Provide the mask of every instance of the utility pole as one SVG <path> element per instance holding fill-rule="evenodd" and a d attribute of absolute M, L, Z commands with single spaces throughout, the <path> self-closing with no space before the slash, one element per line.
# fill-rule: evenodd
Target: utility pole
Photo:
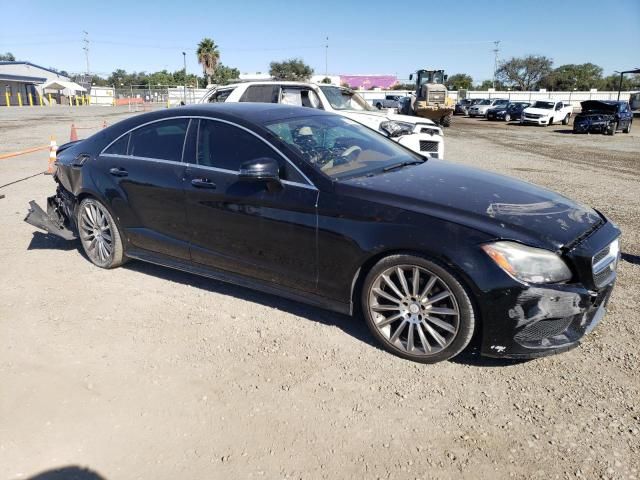
<path fill-rule="evenodd" d="M 184 100 L 184 105 L 186 105 L 187 104 L 186 99 L 187 101 L 186 88 L 187 77 L 186 60 L 186 52 L 182 52 L 183 56 L 184 68 L 184 84 L 183 88 Z"/>
<path fill-rule="evenodd" d="M 328 49 L 329 47 L 328 43 L 329 39 L 327 35 L 326 39 L 325 50 L 325 77 L 328 77 Z"/>
<path fill-rule="evenodd" d="M 493 83 L 493 87 L 495 90 L 496 84 L 496 78 L 498 66 L 498 57 L 500 40 L 492 42 L 494 43 L 494 50 L 493 48 L 494 56 L 494 66 Z"/>
<path fill-rule="evenodd" d="M 86 74 L 88 78 L 90 72 L 89 63 L 89 44 L 88 33 L 87 31 L 83 31 L 84 36 L 83 38 L 83 42 L 84 44 L 83 49 L 85 53 L 86 65 Z"/>

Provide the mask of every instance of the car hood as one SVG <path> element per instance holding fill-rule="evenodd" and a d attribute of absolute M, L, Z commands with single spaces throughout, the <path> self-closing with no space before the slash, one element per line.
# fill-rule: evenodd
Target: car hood
<path fill-rule="evenodd" d="M 359 122 L 377 130 L 382 122 L 390 120 L 400 121 L 413 124 L 430 124 L 435 125 L 435 123 L 429 119 L 398 114 L 382 112 L 361 111 L 345 110 L 341 110 L 335 112 L 335 113 Z"/>
<path fill-rule="evenodd" d="M 582 112 L 584 114 L 614 114 L 617 112 L 618 106 L 617 104 L 611 104 L 607 102 L 592 100 L 581 102 Z"/>
<path fill-rule="evenodd" d="M 533 114 L 545 115 L 547 116 L 552 114 L 554 110 L 550 109 L 538 108 L 529 107 L 523 110 L 525 111 L 523 112 Z"/>
<path fill-rule="evenodd" d="M 360 177 L 338 182 L 336 188 L 344 194 L 394 206 L 407 210 L 425 214 L 482 231 L 497 238 L 515 240 L 529 245 L 557 250 L 604 221 L 602 217 L 594 210 L 551 191 L 523 181 L 473 168 L 438 160 L 430 160 L 422 164 L 370 177 Z"/>

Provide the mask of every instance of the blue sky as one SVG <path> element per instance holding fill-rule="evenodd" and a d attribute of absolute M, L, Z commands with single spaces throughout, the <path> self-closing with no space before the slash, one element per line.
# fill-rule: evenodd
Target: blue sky
<path fill-rule="evenodd" d="M 606 75 L 618 69 L 640 67 L 640 0 L 577 1 L 573 0 L 469 1 L 465 0 L 414 2 L 323 0 L 314 2 L 281 0 L 193 1 L 139 0 L 99 2 L 93 9 L 91 3 L 28 1 L 3 4 L 0 32 L 0 52 L 11 51 L 19 59 L 72 72 L 84 72 L 85 61 L 81 38 L 83 29 L 90 33 L 90 70 L 105 75 L 120 67 L 130 71 L 176 70 L 182 67 L 182 51 L 187 51 L 187 70 L 201 72 L 194 55 L 197 42 L 208 35 L 220 46 L 222 62 L 246 72 L 267 71 L 270 61 L 300 56 L 320 74 L 325 72 L 325 38 L 329 36 L 328 65 L 329 74 L 386 73 L 405 78 L 416 68 L 444 68 L 449 74 L 467 72 L 478 82 L 491 77 L 493 69 L 493 40 L 500 40 L 500 58 L 538 53 L 553 58 L 555 65 L 590 62 L 603 66 Z"/>

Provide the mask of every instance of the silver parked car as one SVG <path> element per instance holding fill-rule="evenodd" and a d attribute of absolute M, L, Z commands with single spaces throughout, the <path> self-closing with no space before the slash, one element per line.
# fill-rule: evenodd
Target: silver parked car
<path fill-rule="evenodd" d="M 468 110 L 469 117 L 483 116 L 484 117 L 488 109 L 502 106 L 506 107 L 510 101 L 507 99 L 486 99 L 470 107 Z"/>

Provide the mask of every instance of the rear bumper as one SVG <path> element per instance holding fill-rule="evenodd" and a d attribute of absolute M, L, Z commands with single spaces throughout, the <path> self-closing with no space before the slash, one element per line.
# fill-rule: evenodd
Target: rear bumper
<path fill-rule="evenodd" d="M 73 213 L 75 209 L 75 198 L 59 186 L 55 195 L 47 198 L 47 210 L 46 212 L 33 200 L 29 202 L 29 209 L 24 221 L 29 224 L 66 240 L 75 240 L 77 237 L 77 229 L 73 219 Z"/>

